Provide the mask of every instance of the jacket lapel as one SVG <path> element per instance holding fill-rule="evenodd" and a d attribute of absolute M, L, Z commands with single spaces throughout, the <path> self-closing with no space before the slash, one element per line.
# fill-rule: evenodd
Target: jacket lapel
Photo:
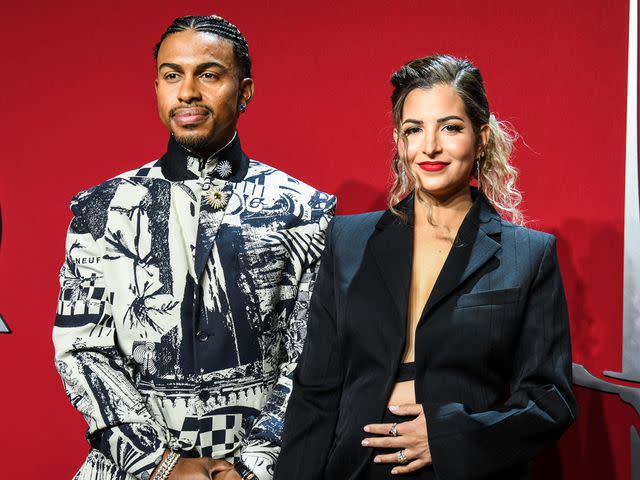
<path fill-rule="evenodd" d="M 387 209 L 376 225 L 376 230 L 371 237 L 369 245 L 382 279 L 396 306 L 402 322 L 406 320 L 411 270 L 413 239 L 413 225 L 403 222 Z M 413 195 L 410 195 L 396 207 L 408 214 L 412 218 Z"/>
<path fill-rule="evenodd" d="M 493 238 L 499 238 L 501 230 L 501 219 L 483 194 L 472 188 L 474 203 L 461 225 L 452 248 L 438 277 L 422 314 L 420 323 L 424 322 L 429 311 L 490 260 L 501 247 L 500 242 Z M 406 321 L 411 276 L 413 245 L 413 199 L 415 195 L 411 194 L 397 205 L 397 209 L 408 215 L 408 223 L 403 222 L 388 210 L 382 216 L 370 241 L 370 248 L 383 281 L 393 300 L 402 321 Z"/>
<path fill-rule="evenodd" d="M 195 267 L 196 279 L 200 280 L 205 268 L 217 235 L 224 218 L 226 211 L 238 207 L 233 205 L 235 198 L 233 195 L 234 188 L 237 184 L 230 182 L 222 182 L 214 180 L 211 183 L 207 182 L 200 200 L 200 211 L 195 254 Z M 217 188 L 220 193 L 223 203 L 222 207 L 212 205 L 207 202 L 207 191 Z M 216 186 L 215 182 L 223 183 L 221 186 Z"/>
<path fill-rule="evenodd" d="M 460 285 L 492 258 L 501 247 L 500 243 L 492 238 L 499 235 L 501 230 L 500 218 L 483 194 L 473 188 L 474 203 L 460 227 L 453 246 L 437 279 L 431 294 L 421 316 L 420 324 L 424 323 L 430 310 L 442 300 L 449 295 Z"/>

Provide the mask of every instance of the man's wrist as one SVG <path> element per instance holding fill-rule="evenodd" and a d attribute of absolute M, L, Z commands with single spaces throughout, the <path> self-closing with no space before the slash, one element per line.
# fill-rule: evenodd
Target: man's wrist
<path fill-rule="evenodd" d="M 254 472 L 241 461 L 237 461 L 234 465 L 235 470 L 237 471 L 240 476 L 242 480 L 259 480 L 257 476 Z"/>
<path fill-rule="evenodd" d="M 172 451 L 167 451 L 165 457 L 163 454 L 163 459 L 154 471 L 152 478 L 152 480 L 167 480 L 175 467 L 180 458 L 180 454 L 176 452 Z"/>

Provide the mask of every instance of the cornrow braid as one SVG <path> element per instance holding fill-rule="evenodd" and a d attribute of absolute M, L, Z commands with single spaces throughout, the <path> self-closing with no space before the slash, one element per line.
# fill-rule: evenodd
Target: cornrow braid
<path fill-rule="evenodd" d="M 251 77 L 251 60 L 247 41 L 238 28 L 227 20 L 217 15 L 209 16 L 185 16 L 176 18 L 163 34 L 154 49 L 154 58 L 157 62 L 158 53 L 162 42 L 169 36 L 175 33 L 191 29 L 202 32 L 216 35 L 232 42 L 234 52 L 238 66 L 240 79 Z"/>

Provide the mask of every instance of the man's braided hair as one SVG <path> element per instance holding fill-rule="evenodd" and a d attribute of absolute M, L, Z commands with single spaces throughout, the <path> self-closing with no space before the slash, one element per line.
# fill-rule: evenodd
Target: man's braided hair
<path fill-rule="evenodd" d="M 176 18 L 163 34 L 154 49 L 154 57 L 156 61 L 161 44 L 169 35 L 179 32 L 191 29 L 201 32 L 213 34 L 232 42 L 234 52 L 238 66 L 239 74 L 240 79 L 247 78 L 251 78 L 251 61 L 247 41 L 237 27 L 221 17 L 214 15 L 209 16 L 185 16 Z"/>

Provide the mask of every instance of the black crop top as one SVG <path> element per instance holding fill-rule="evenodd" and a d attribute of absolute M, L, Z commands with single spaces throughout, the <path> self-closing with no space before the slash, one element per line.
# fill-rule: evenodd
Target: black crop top
<path fill-rule="evenodd" d="M 411 362 L 407 363 L 400 363 L 397 374 L 396 381 L 397 382 L 411 381 L 415 380 L 416 375 L 415 368 L 415 362 Z"/>

